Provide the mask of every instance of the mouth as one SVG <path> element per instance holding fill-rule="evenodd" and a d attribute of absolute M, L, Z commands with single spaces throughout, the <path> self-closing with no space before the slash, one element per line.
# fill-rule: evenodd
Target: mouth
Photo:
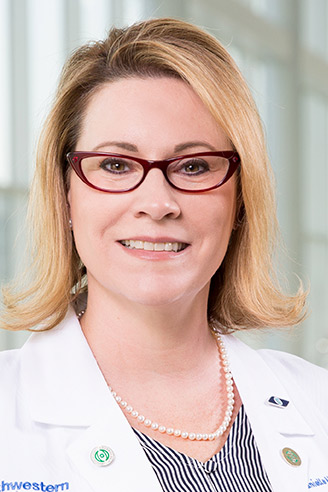
<path fill-rule="evenodd" d="M 134 249 L 147 251 L 151 251 L 162 252 L 160 251 L 169 252 L 179 252 L 185 249 L 189 246 L 187 243 L 179 242 L 155 242 L 136 240 L 121 240 L 118 242 L 128 249 Z"/>

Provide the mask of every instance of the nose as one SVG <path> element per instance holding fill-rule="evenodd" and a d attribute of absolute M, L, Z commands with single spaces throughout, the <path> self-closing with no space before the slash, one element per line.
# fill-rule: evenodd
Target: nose
<path fill-rule="evenodd" d="M 133 207 L 135 216 L 138 217 L 146 215 L 157 221 L 167 218 L 175 219 L 180 216 L 181 211 L 177 198 L 178 191 L 172 188 L 166 180 L 162 171 L 156 168 L 149 171 L 144 181 L 137 189 L 132 192 L 135 198 Z"/>

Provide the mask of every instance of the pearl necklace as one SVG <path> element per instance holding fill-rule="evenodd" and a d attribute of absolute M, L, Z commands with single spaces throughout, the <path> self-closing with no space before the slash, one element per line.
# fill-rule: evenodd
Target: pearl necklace
<path fill-rule="evenodd" d="M 224 418 L 222 423 L 217 430 L 211 433 L 205 433 L 187 432 L 162 425 L 149 419 L 136 410 L 126 401 L 120 396 L 109 386 L 109 390 L 117 403 L 123 410 L 134 418 L 140 423 L 153 430 L 174 437 L 180 437 L 184 439 L 203 441 L 212 441 L 222 436 L 229 426 L 234 408 L 234 397 L 233 380 L 224 344 L 220 336 L 215 333 L 222 365 L 225 374 L 227 398 L 227 405 Z"/>

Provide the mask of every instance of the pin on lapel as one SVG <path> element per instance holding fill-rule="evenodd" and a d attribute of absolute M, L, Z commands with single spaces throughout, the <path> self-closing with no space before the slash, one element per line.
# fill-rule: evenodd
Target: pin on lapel
<path fill-rule="evenodd" d="M 90 452 L 90 457 L 93 463 L 98 466 L 107 466 L 111 464 L 115 457 L 115 455 L 113 451 L 110 447 L 103 445 L 101 446 L 96 447 Z"/>
<path fill-rule="evenodd" d="M 297 452 L 290 448 L 286 448 L 288 447 L 284 448 L 283 448 L 281 452 L 284 459 L 289 465 L 294 466 L 296 467 L 301 466 L 302 462 L 300 457 Z"/>
<path fill-rule="evenodd" d="M 288 400 L 285 400 L 276 396 L 271 396 L 267 401 L 267 403 L 273 406 L 281 408 L 285 408 L 288 406 L 289 402 Z"/>

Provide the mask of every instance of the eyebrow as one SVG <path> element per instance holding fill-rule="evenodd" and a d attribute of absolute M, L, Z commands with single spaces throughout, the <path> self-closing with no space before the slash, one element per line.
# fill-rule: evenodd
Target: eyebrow
<path fill-rule="evenodd" d="M 103 147 L 115 146 L 128 151 L 137 152 L 138 150 L 137 146 L 134 145 L 127 142 L 115 141 L 107 141 L 99 144 L 95 147 L 94 147 L 93 151 L 96 151 L 102 148 Z"/>
<path fill-rule="evenodd" d="M 135 145 L 128 142 L 120 141 L 106 141 L 108 142 L 103 142 L 94 147 L 93 151 L 96 151 L 104 147 L 110 147 L 114 146 L 128 151 L 134 152 L 138 152 L 138 147 Z M 204 147 L 212 151 L 214 151 L 217 149 L 208 143 L 203 141 L 190 141 L 183 143 L 179 144 L 174 147 L 174 152 L 176 153 L 180 152 L 197 147 Z"/>

